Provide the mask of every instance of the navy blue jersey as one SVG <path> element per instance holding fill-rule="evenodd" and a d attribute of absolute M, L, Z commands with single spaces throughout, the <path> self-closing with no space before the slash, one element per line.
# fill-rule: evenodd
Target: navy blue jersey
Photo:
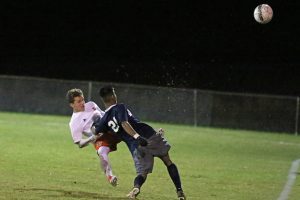
<path fill-rule="evenodd" d="M 95 124 L 96 132 L 98 133 L 102 132 L 104 133 L 110 131 L 111 131 L 119 135 L 123 141 L 127 144 L 131 152 L 133 152 L 137 145 L 137 141 L 131 136 L 122 128 L 121 123 L 125 121 L 128 121 L 135 131 L 143 137 L 148 138 L 157 133 L 155 131 L 151 126 L 141 122 L 131 114 L 131 113 L 126 107 L 124 104 L 116 104 L 112 106 L 105 112 L 105 113 L 101 120 L 96 121 Z"/>

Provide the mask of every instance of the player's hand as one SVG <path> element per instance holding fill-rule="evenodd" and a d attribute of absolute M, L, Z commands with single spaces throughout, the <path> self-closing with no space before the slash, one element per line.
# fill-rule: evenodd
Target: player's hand
<path fill-rule="evenodd" d="M 94 125 L 93 126 L 92 124 L 91 131 L 93 135 L 98 135 L 96 133 L 96 129 Z"/>
<path fill-rule="evenodd" d="M 97 136 L 96 135 L 92 135 L 91 138 L 91 142 L 94 143 L 96 142 L 97 138 Z"/>
<path fill-rule="evenodd" d="M 97 140 L 101 138 L 103 135 L 103 133 L 99 133 L 95 135 L 95 139 Z"/>
<path fill-rule="evenodd" d="M 147 146 L 148 145 L 148 141 L 146 140 L 147 139 L 141 136 L 139 136 L 136 138 L 138 142 L 141 146 Z"/>
<path fill-rule="evenodd" d="M 164 137 L 165 132 L 164 131 L 162 128 L 159 128 L 156 134 L 162 136 L 160 137 Z"/>
<path fill-rule="evenodd" d="M 95 142 L 100 139 L 103 135 L 103 133 L 98 133 L 100 134 L 94 135 L 93 134 L 92 138 L 91 142 L 93 143 L 97 143 Z"/>

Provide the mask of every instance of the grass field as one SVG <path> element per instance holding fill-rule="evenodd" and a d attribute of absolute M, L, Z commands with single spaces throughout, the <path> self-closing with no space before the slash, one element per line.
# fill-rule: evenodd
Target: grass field
<path fill-rule="evenodd" d="M 125 196 L 132 187 L 132 181 L 135 175 L 133 164 L 128 150 L 123 142 L 118 147 L 118 151 L 110 154 L 114 172 L 120 178 L 118 187 L 114 188 L 108 184 L 100 169 L 98 159 L 92 146 L 82 149 L 73 145 L 68 126 L 69 117 L 10 113 L 1 112 L 0 118 L 0 199 L 96 199 L 117 200 L 126 199 Z M 278 198 L 286 182 L 289 169 L 292 161 L 300 158 L 300 137 L 286 134 L 277 134 L 249 131 L 193 127 L 167 124 L 150 123 L 156 128 L 161 127 L 165 129 L 167 138 L 172 145 L 170 153 L 172 159 L 177 165 L 180 171 L 185 192 L 189 200 L 274 200 Z M 160 160 L 156 160 L 154 171 L 148 178 L 139 197 L 140 200 L 169 200 L 176 199 L 175 191 L 165 168 Z M 297 177 L 289 200 L 300 200 L 300 181 Z"/>

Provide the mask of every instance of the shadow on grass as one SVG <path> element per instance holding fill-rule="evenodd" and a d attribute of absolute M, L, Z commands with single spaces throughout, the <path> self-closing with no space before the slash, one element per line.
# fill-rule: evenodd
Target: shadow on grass
<path fill-rule="evenodd" d="M 33 191 L 40 192 L 38 191 L 50 193 L 48 194 L 42 193 L 43 196 L 47 196 L 52 198 L 67 197 L 75 198 L 88 199 L 98 199 L 117 200 L 126 200 L 129 198 L 121 197 L 113 197 L 106 195 L 105 195 L 98 193 L 94 193 L 79 191 L 70 191 L 59 189 L 53 189 L 35 188 L 24 188 L 20 189 L 14 189 L 16 190 L 24 192 L 25 191 Z M 57 194 L 54 194 L 55 193 Z"/>

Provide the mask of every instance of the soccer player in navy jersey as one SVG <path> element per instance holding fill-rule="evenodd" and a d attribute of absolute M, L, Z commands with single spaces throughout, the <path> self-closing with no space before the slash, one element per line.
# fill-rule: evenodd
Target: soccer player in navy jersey
<path fill-rule="evenodd" d="M 132 199 L 135 199 L 140 192 L 141 187 L 147 178 L 147 174 L 152 172 L 154 161 L 154 157 L 158 157 L 163 161 L 176 188 L 177 195 L 179 200 L 185 200 L 186 198 L 183 192 L 179 173 L 177 168 L 170 158 L 168 152 L 171 147 L 163 136 L 155 131 L 152 127 L 145 123 L 140 122 L 137 118 L 136 119 L 127 108 L 125 104 L 118 104 L 116 95 L 113 86 L 106 86 L 100 89 L 99 93 L 104 103 L 106 108 L 104 116 L 102 118 L 95 121 L 95 125 L 96 133 L 105 133 L 108 131 L 118 134 L 127 145 L 130 151 L 134 161 L 137 174 L 134 180 L 134 187 L 127 196 Z"/>

